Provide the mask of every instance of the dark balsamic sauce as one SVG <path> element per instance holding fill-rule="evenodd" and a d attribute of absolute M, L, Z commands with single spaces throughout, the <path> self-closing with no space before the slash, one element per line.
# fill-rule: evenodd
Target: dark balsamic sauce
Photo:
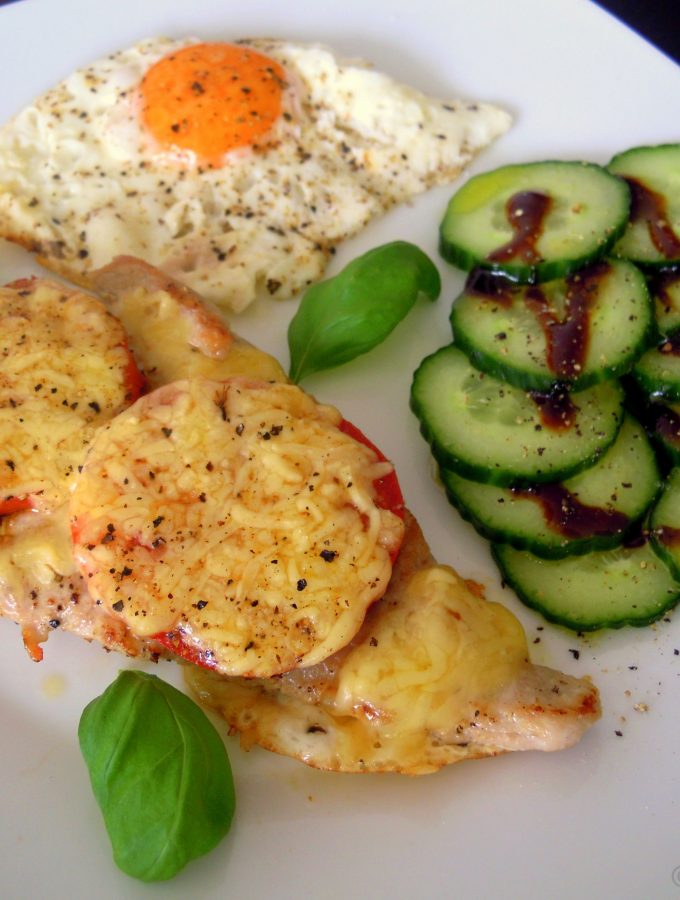
<path fill-rule="evenodd" d="M 591 311 L 602 281 L 612 269 L 607 261 L 598 261 L 587 266 L 566 279 L 566 307 L 564 317 L 559 319 L 556 311 L 540 287 L 535 285 L 522 288 L 501 275 L 479 269 L 472 271 L 468 277 L 465 292 L 504 307 L 510 307 L 518 293 L 523 291 L 524 303 L 536 318 L 542 329 L 547 344 L 546 361 L 549 368 L 558 378 L 569 379 L 576 377 L 582 371 L 588 349 Z"/>
<path fill-rule="evenodd" d="M 506 215 L 514 236 L 505 244 L 490 253 L 487 258 L 489 262 L 508 262 L 516 258 L 530 265 L 539 262 L 543 259 L 535 246 L 543 231 L 544 223 L 552 204 L 552 198 L 542 193 L 533 191 L 521 191 L 512 195 L 506 203 Z"/>
<path fill-rule="evenodd" d="M 590 330 L 590 310 L 596 298 L 601 280 L 612 270 L 608 262 L 601 261 L 589 265 L 567 279 L 566 312 L 563 319 L 558 318 L 555 311 L 539 287 L 531 287 L 526 290 L 525 301 L 528 308 L 533 312 L 542 328 L 547 344 L 547 363 L 551 371 L 563 378 L 572 378 L 577 376 L 582 370 L 587 352 Z"/>
<path fill-rule="evenodd" d="M 464 293 L 489 301 L 495 301 L 503 307 L 510 307 L 515 296 L 522 287 L 511 281 L 504 274 L 479 268 L 471 269 L 466 280 Z"/>
<path fill-rule="evenodd" d="M 568 390 L 563 385 L 557 384 L 549 391 L 530 391 L 529 395 L 539 409 L 542 423 L 545 427 L 555 430 L 561 430 L 569 428 L 573 423 L 576 410 Z"/>
<path fill-rule="evenodd" d="M 586 538 L 601 535 L 619 534 L 627 528 L 630 520 L 626 515 L 615 510 L 589 506 L 580 502 L 563 484 L 536 485 L 524 488 L 513 488 L 512 492 L 515 496 L 533 499 L 540 503 L 546 523 L 554 530 L 570 539 Z"/>
<path fill-rule="evenodd" d="M 658 347 L 659 352 L 665 355 L 680 356 L 680 331 L 671 336 L 664 339 Z"/>
<path fill-rule="evenodd" d="M 680 266 L 672 266 L 661 270 L 651 275 L 649 279 L 649 287 L 651 292 L 663 306 L 666 313 L 674 311 L 676 305 L 670 291 L 676 285 L 680 286 Z"/>
<path fill-rule="evenodd" d="M 657 250 L 668 259 L 680 258 L 680 239 L 675 233 L 669 221 L 666 205 L 666 200 L 664 196 L 654 191 L 637 179 L 630 177 L 624 178 L 631 191 L 631 205 L 630 218 L 632 222 L 646 222 L 651 240 Z"/>
<path fill-rule="evenodd" d="M 675 446 L 680 447 L 680 416 L 673 410 L 669 408 L 664 408 L 657 417 L 655 423 L 656 430 L 662 439 Z"/>
<path fill-rule="evenodd" d="M 654 529 L 655 536 L 664 544 L 672 547 L 680 545 L 680 529 L 672 526 L 662 526 L 657 529 Z"/>

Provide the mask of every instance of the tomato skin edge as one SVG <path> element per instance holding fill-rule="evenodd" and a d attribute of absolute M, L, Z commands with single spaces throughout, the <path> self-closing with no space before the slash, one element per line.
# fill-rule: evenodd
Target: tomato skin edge
<path fill-rule="evenodd" d="M 0 517 L 11 515 L 18 512 L 33 509 L 33 503 L 30 497 L 31 496 L 21 497 L 12 496 L 0 501 Z"/>
<path fill-rule="evenodd" d="M 147 382 L 143 373 L 138 366 L 134 356 L 126 341 L 122 346 L 126 353 L 127 357 L 127 361 L 124 373 L 124 385 L 126 389 L 126 400 L 131 404 L 135 402 L 140 396 L 146 392 L 147 386 Z"/>
<path fill-rule="evenodd" d="M 396 515 L 403 519 L 405 514 L 405 502 L 395 470 L 374 482 L 377 494 L 375 503 L 382 508 L 390 510 Z M 376 455 L 380 461 L 389 461 L 375 444 L 357 427 L 343 418 L 338 428 L 348 436 L 370 448 Z"/>
<path fill-rule="evenodd" d="M 213 660 L 209 651 L 202 651 L 196 647 L 184 641 L 182 634 L 176 630 L 175 631 L 163 632 L 153 635 L 152 639 L 175 655 L 190 663 L 213 671 L 216 667 L 216 662 Z"/>

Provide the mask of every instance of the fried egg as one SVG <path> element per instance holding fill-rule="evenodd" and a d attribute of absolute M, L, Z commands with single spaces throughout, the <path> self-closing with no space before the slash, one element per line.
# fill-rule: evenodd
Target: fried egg
<path fill-rule="evenodd" d="M 142 257 L 227 309 L 242 310 L 261 292 L 280 299 L 290 297 L 320 277 L 335 247 L 394 204 L 404 202 L 430 187 L 453 180 L 473 155 L 510 127 L 510 115 L 491 104 L 434 100 L 362 64 L 343 61 L 323 46 L 257 39 L 233 44 L 153 38 L 80 69 L 34 102 L 0 130 L 0 235 L 38 253 L 44 265 L 88 287 L 90 272 L 122 253 Z"/>

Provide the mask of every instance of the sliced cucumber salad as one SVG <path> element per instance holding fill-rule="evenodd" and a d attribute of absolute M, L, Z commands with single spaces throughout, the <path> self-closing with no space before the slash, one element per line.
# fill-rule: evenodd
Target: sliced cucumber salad
<path fill-rule="evenodd" d="M 473 178 L 453 196 L 439 231 L 442 256 L 471 273 L 450 314 L 454 342 L 427 356 L 414 374 L 410 402 L 439 467 L 440 476 L 451 503 L 490 541 L 501 573 L 523 601 L 552 621 L 580 631 L 646 624 L 659 618 L 680 599 L 680 146 L 640 147 L 614 157 L 609 166 L 555 161 L 509 166 Z M 664 489 L 660 488 L 670 467 L 675 466 Z"/>
<path fill-rule="evenodd" d="M 504 578 L 524 603 L 540 612 L 548 620 L 575 630 L 586 631 L 630 625 L 643 626 L 657 620 L 680 600 L 680 584 L 648 543 L 637 544 L 558 560 L 546 560 L 507 545 L 493 544 L 492 551 Z"/>
<path fill-rule="evenodd" d="M 680 468 L 676 467 L 671 470 L 664 486 L 663 492 L 650 517 L 650 528 L 652 544 L 659 555 L 669 566 L 676 578 L 680 579 Z"/>
<path fill-rule="evenodd" d="M 414 375 L 411 398 L 412 407 L 421 422 L 421 429 L 439 463 L 479 482 L 507 486 L 517 483 L 544 482 L 565 478 L 595 463 L 616 438 L 623 417 L 623 392 L 617 380 L 609 380 L 573 396 L 562 390 L 551 396 L 535 396 L 475 369 L 463 351 L 454 345 L 449 345 L 424 360 Z M 551 424 L 546 423 L 546 407 L 555 421 Z"/>
<path fill-rule="evenodd" d="M 621 239 L 614 247 L 614 254 L 650 267 L 661 267 L 680 262 L 680 144 L 667 144 L 650 147 L 637 147 L 616 155 L 609 163 L 608 170 L 626 182 L 631 192 L 631 209 L 630 220 Z"/>
<path fill-rule="evenodd" d="M 451 199 L 440 227 L 440 251 L 444 258 L 466 271 L 479 267 L 503 273 L 510 279 L 524 283 L 540 282 L 565 276 L 606 253 L 624 232 L 629 218 L 630 192 L 626 183 L 600 166 L 581 162 L 548 161 L 508 166 L 471 178 Z"/>
<path fill-rule="evenodd" d="M 644 276 L 633 264 L 622 260 L 600 260 L 567 277 L 538 285 L 516 285 L 503 279 L 479 277 L 469 280 L 465 290 L 454 302 L 450 319 L 456 342 L 478 368 L 521 388 L 548 391 L 558 381 L 578 390 L 626 372 L 650 345 L 654 334 L 653 309 Z"/>
<path fill-rule="evenodd" d="M 649 281 L 650 292 L 653 298 L 657 326 L 661 335 L 668 337 L 673 335 L 680 331 L 680 266 L 663 268 L 651 274 Z"/>
<path fill-rule="evenodd" d="M 449 469 L 441 468 L 440 475 L 450 500 L 481 534 L 494 541 L 507 543 L 545 558 L 557 558 L 616 546 L 634 532 L 658 493 L 661 485 L 659 469 L 654 452 L 643 427 L 628 415 L 614 444 L 595 465 L 566 481 L 525 487 L 503 488 L 472 481 Z"/>

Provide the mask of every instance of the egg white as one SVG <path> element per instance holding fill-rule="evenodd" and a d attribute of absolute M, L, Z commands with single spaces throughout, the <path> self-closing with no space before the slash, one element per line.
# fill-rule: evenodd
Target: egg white
<path fill-rule="evenodd" d="M 0 235 L 36 251 L 47 266 L 77 282 L 88 285 L 88 273 L 122 253 L 142 257 L 229 310 L 242 310 L 261 292 L 284 300 L 320 278 L 335 246 L 362 228 L 371 218 L 437 184 L 453 180 L 473 155 L 510 126 L 509 114 L 489 104 L 437 101 L 359 63 L 339 60 L 327 47 L 257 39 L 244 42 L 281 63 L 289 79 L 283 117 L 265 150 L 233 152 L 219 168 L 204 167 L 190 154 L 156 146 L 140 124 L 138 87 L 146 71 L 165 54 L 198 41 L 154 38 L 95 62 L 47 92 L 0 129 Z"/>

